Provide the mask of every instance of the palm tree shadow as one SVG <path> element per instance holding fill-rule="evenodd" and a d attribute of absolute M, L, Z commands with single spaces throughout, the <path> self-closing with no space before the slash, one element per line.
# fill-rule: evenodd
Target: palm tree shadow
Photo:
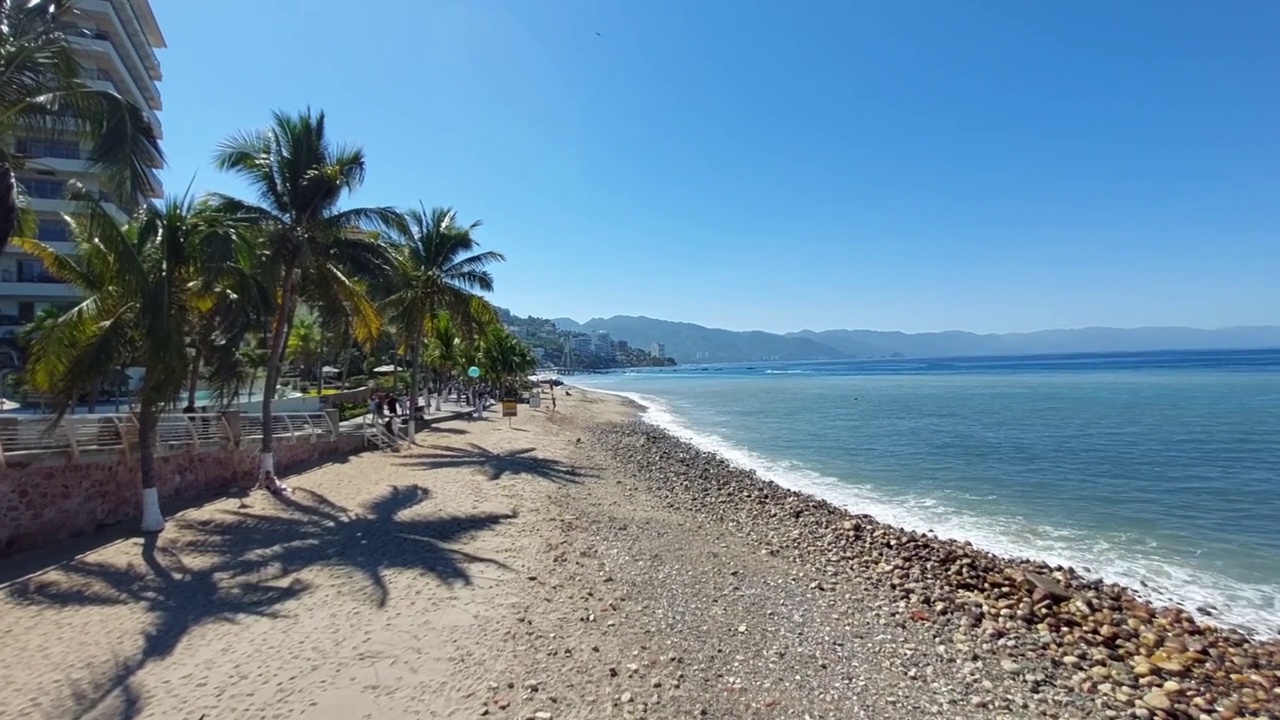
<path fill-rule="evenodd" d="M 578 484 L 591 475 L 582 469 L 560 460 L 535 454 L 536 448 L 531 447 L 495 452 L 475 443 L 468 443 L 462 446 L 433 445 L 428 446 L 433 452 L 416 455 L 408 464 L 417 465 L 424 469 L 474 468 L 483 471 L 490 480 L 498 480 L 507 474 L 518 475 L 529 475 L 559 484 Z"/>
<path fill-rule="evenodd" d="M 252 575 L 241 559 L 231 555 L 192 570 L 173 549 L 159 547 L 156 535 L 145 537 L 141 554 L 142 566 L 131 563 L 120 565 L 81 558 L 61 566 L 58 570 L 18 583 L 8 590 L 16 602 L 54 606 L 92 606 L 139 605 L 151 619 L 150 627 L 144 632 L 142 649 L 131 659 L 115 661 L 112 671 L 85 684 L 80 682 L 72 691 L 73 717 L 83 717 L 93 713 L 100 715 L 109 701 L 114 706 L 110 713 L 119 718 L 135 718 L 143 708 L 133 684 L 134 677 L 151 661 L 169 656 L 192 629 L 211 622 L 237 620 L 244 617 L 281 617 L 276 608 L 308 590 L 306 583 L 296 579 L 284 585 L 269 584 L 281 576 L 264 578 Z"/>
<path fill-rule="evenodd" d="M 428 490 L 417 486 L 395 486 L 352 512 L 316 492 L 300 488 L 279 500 L 287 511 L 285 515 L 233 510 L 193 527 L 196 532 L 183 542 L 184 547 L 200 552 L 242 557 L 249 572 L 287 576 L 317 565 L 355 570 L 363 577 L 372 600 L 380 607 L 387 606 L 390 596 L 385 574 L 396 571 L 418 571 L 449 585 L 469 585 L 472 581 L 467 564 L 482 563 L 508 568 L 499 561 L 474 555 L 449 545 L 515 517 L 506 513 L 407 519 L 403 514 L 427 500 Z"/>

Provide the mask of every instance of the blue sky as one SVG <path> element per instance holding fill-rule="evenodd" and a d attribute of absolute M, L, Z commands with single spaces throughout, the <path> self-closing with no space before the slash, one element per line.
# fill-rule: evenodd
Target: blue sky
<path fill-rule="evenodd" d="M 997 332 L 1087 326 L 1280 324 L 1280 4 L 1270 0 L 1103 2 L 740 2 L 728 0 L 386 0 L 365 4 L 327 0 L 152 0 L 171 47 L 163 52 L 168 189 L 179 193 L 196 174 L 196 188 L 241 192 L 238 182 L 208 167 L 213 146 L 230 131 L 264 125 L 272 109 L 324 108 L 335 137 L 365 146 L 370 178 L 355 203 L 453 205 L 465 220 L 484 219 L 481 242 L 510 258 L 498 271 L 495 301 L 521 314 L 575 317 L 639 314 L 735 329 L 855 328 Z"/>

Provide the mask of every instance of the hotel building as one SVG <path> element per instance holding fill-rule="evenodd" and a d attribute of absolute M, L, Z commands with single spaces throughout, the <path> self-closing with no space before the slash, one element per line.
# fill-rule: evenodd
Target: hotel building
<path fill-rule="evenodd" d="M 87 37 L 72 38 L 90 86 L 113 90 L 142 109 L 159 137 L 164 135 L 157 112 L 162 108 L 160 91 L 161 69 L 154 48 L 164 48 L 166 44 L 148 0 L 75 0 L 75 22 L 90 31 Z M 62 251 L 71 251 L 69 229 L 61 216 L 74 208 L 66 198 L 68 181 L 75 180 L 89 192 L 97 192 L 111 214 L 123 221 L 127 215 L 106 192 L 91 169 L 87 159 L 89 148 L 73 137 L 5 137 L 11 148 L 26 158 L 26 166 L 16 174 L 38 219 L 37 238 Z M 0 343 L 11 344 L 21 326 L 30 321 L 45 306 L 72 307 L 78 300 L 77 290 L 50 277 L 39 261 L 10 245 L 0 256 Z M 153 167 L 154 198 L 163 196 L 157 169 Z M 0 352 L 0 365 L 7 360 L 10 353 Z"/>

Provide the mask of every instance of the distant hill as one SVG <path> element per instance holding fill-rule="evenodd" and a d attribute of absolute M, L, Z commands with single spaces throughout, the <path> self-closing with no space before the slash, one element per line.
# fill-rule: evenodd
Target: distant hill
<path fill-rule="evenodd" d="M 847 353 L 807 338 L 791 337 L 759 331 L 741 332 L 708 328 L 694 324 L 658 320 L 645 317 L 617 316 L 606 319 L 598 318 L 580 324 L 568 319 L 553 320 L 560 329 L 578 332 L 607 332 L 615 339 L 628 341 L 633 347 L 648 348 L 657 341 L 665 345 L 667 355 L 682 363 L 702 362 L 707 363 L 757 361 L 768 359 L 790 360 L 833 359 L 847 357 Z"/>
<path fill-rule="evenodd" d="M 1210 330 L 1176 327 L 1152 327 L 1125 329 L 1099 327 L 1067 330 L 1049 330 L 1026 333 L 994 334 L 979 334 L 957 331 L 913 334 L 864 330 L 801 331 L 788 336 L 813 340 L 855 356 L 876 356 L 896 353 L 910 357 L 935 357 L 989 355 L 1021 355 L 1062 353 L 1133 352 L 1163 350 L 1247 349 L 1280 347 L 1280 326 L 1255 326 Z"/>
<path fill-rule="evenodd" d="M 1184 350 L 1280 348 L 1280 326 L 1254 326 L 1210 330 L 1176 327 L 1154 327 L 1123 329 L 1102 327 L 1003 334 L 978 334 L 960 331 L 914 333 L 862 330 L 803 331 L 782 335 L 758 331 L 740 332 L 643 317 L 618 316 L 579 323 L 566 317 L 552 320 L 560 329 L 575 332 L 604 332 L 644 349 L 656 342 L 665 343 L 667 354 L 682 363 L 707 362 L 755 362 L 767 359 L 808 360 L 893 356 L 922 357 Z"/>

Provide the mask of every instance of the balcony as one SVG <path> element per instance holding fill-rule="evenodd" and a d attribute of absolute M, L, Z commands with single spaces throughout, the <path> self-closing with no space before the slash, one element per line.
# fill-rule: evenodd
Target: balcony
<path fill-rule="evenodd" d="M 41 241 L 45 245 L 57 253 L 64 255 L 74 255 L 78 253 L 78 249 L 74 243 L 69 241 L 51 242 Z M 22 257 L 31 257 L 13 244 L 10 244 L 5 249 L 3 255 L 5 257 L 15 256 Z"/>
<path fill-rule="evenodd" d="M 130 63 L 122 54 L 109 34 L 101 31 L 94 31 L 95 37 L 84 37 L 72 36 L 70 40 L 72 44 L 91 56 L 104 57 L 111 67 L 120 69 L 118 81 L 124 82 L 130 90 L 146 100 L 146 107 L 153 110 L 160 105 L 159 90 L 148 76 L 142 87 L 136 82 L 137 75 L 130 68 L 137 68 L 136 55 L 133 56 L 134 62 Z"/>
<path fill-rule="evenodd" d="M 164 47 L 163 38 L 159 36 L 158 27 L 154 27 L 155 39 L 147 31 L 148 26 L 137 13 L 130 0 L 81 0 L 80 4 L 85 10 L 101 13 L 112 18 L 113 22 L 127 33 L 131 43 L 145 65 L 151 78 L 158 82 L 162 80 L 162 69 L 152 46 Z"/>
<path fill-rule="evenodd" d="M 27 201 L 28 206 L 32 212 L 50 214 L 67 214 L 76 215 L 84 211 L 80 204 L 71 200 L 29 197 Z M 122 224 L 128 221 L 128 215 L 117 206 L 109 202 L 104 194 L 103 206 L 112 217 Z"/>
<path fill-rule="evenodd" d="M 31 274 L 21 273 L 14 274 L 7 270 L 0 273 L 0 296 L 11 298 L 29 298 L 35 300 L 70 298 L 75 298 L 81 295 L 80 291 L 74 286 L 61 282 L 44 272 Z M 16 281 L 9 281 L 5 279 L 17 276 Z"/>
<path fill-rule="evenodd" d="M 159 61 L 153 50 L 151 40 L 147 36 L 132 9 L 130 0 L 80 0 L 76 3 L 92 22 L 77 24 L 98 26 L 90 30 L 98 30 L 110 34 L 116 41 L 118 46 L 118 52 L 130 59 L 138 71 L 140 79 L 144 78 L 152 87 L 163 78 Z"/>

